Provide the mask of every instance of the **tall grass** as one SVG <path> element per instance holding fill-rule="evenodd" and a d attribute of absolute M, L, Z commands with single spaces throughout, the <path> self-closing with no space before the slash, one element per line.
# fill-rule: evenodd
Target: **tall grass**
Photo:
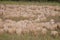
<path fill-rule="evenodd" d="M 14 34 L 12 35 L 6 33 L 1 35 L 0 36 L 0 40 L 60 40 L 60 36 L 54 37 L 50 36 L 50 34 L 42 35 L 40 34 L 36 36 L 35 35 L 31 33 L 22 35 L 18 35 Z"/>

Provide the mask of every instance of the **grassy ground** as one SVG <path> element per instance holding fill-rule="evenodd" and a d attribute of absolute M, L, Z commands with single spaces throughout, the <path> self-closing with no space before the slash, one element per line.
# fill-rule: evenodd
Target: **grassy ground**
<path fill-rule="evenodd" d="M 40 34 L 36 36 L 35 35 L 31 33 L 29 34 L 20 35 L 12 34 L 14 35 L 6 34 L 7 33 L 0 35 L 0 40 L 60 40 L 60 37 L 59 36 L 53 37 L 48 34 L 46 35 L 42 35 Z"/>
<path fill-rule="evenodd" d="M 55 6 L 56 5 L 60 6 L 60 3 L 56 2 L 29 2 L 28 0 L 28 2 L 16 1 L 18 2 L 14 1 L 15 2 L 11 1 L 0 1 L 0 4 L 16 4 L 23 5 L 21 4 L 26 5 L 50 5 Z"/>

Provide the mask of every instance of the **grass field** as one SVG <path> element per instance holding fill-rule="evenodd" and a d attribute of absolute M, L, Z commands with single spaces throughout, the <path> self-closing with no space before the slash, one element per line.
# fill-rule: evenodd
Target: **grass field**
<path fill-rule="evenodd" d="M 0 1 L 0 4 L 16 4 L 23 5 L 21 4 L 26 5 L 50 5 L 55 6 L 56 5 L 60 6 L 60 3 L 56 2 L 32 2 L 26 1 L 28 2 L 19 1 L 15 2 L 17 1 Z"/>
<path fill-rule="evenodd" d="M 35 35 L 31 33 L 29 34 L 20 35 L 12 34 L 14 35 L 6 34 L 7 33 L 0 35 L 0 40 L 60 40 L 60 36 L 53 37 L 48 34 L 46 35 L 42 35 L 40 34 L 36 36 Z"/>

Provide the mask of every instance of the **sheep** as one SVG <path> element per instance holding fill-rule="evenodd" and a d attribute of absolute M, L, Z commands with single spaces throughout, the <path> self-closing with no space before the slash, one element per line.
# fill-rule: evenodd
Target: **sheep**
<path fill-rule="evenodd" d="M 22 29 L 21 35 L 22 34 L 23 35 L 27 33 L 29 34 L 30 33 L 29 29 L 24 29 L 26 28 Z"/>
<path fill-rule="evenodd" d="M 40 34 L 41 33 L 43 33 L 43 35 L 45 34 L 41 31 L 43 31 L 43 28 L 41 27 L 37 27 L 35 28 L 33 29 L 35 30 L 32 29 L 33 34 L 36 36 Z"/>
<path fill-rule="evenodd" d="M 2 26 L 10 28 L 16 27 L 16 21 L 13 21 L 8 19 L 4 21 L 4 25 Z"/>
<path fill-rule="evenodd" d="M 8 27 L 4 26 L 4 28 L 3 28 L 6 33 L 8 31 Z"/>
<path fill-rule="evenodd" d="M 1 21 L 2 21 L 1 17 L 0 20 Z"/>
<path fill-rule="evenodd" d="M 48 29 L 49 31 L 51 26 L 50 22 L 42 22 L 41 25 L 42 27 Z"/>
<path fill-rule="evenodd" d="M 57 23 L 57 27 L 60 31 L 60 23 Z"/>
<path fill-rule="evenodd" d="M 46 28 L 42 28 L 41 33 L 44 35 L 46 35 L 48 31 L 47 30 Z"/>
<path fill-rule="evenodd" d="M 15 28 L 8 28 L 7 33 L 12 34 L 14 34 L 16 30 Z"/>
<path fill-rule="evenodd" d="M 4 25 L 3 23 L 4 28 L 3 28 L 5 32 L 9 32 L 9 34 L 12 30 L 13 31 L 15 30 L 12 28 L 16 28 L 15 24 L 16 26 L 16 22 L 8 19 L 4 21 Z"/>
<path fill-rule="evenodd" d="M 0 10 L 0 15 L 2 18 L 3 14 L 3 10 Z"/>
<path fill-rule="evenodd" d="M 19 35 L 23 34 L 22 33 L 22 29 L 18 28 L 16 30 L 16 34 Z"/>
<path fill-rule="evenodd" d="M 43 27 L 49 30 L 56 30 L 57 28 L 57 24 L 53 23 L 55 24 L 51 24 L 50 22 L 44 22 L 46 23 L 41 23 L 42 27 Z"/>
<path fill-rule="evenodd" d="M 52 25 L 55 24 L 55 20 L 53 19 L 51 19 L 50 22 Z"/>
<path fill-rule="evenodd" d="M 17 22 L 10 19 L 7 19 L 3 22 L 8 23 L 15 23 Z"/>
<path fill-rule="evenodd" d="M 55 37 L 58 36 L 58 32 L 56 31 L 51 31 L 51 36 Z"/>
<path fill-rule="evenodd" d="M 52 24 L 54 25 L 51 25 L 50 29 L 53 30 L 57 30 L 57 24 Z"/>
<path fill-rule="evenodd" d="M 2 19 L 0 19 L 0 29 L 1 29 L 5 28 L 3 26 L 4 23 Z"/>
<path fill-rule="evenodd" d="M 0 29 L 0 34 L 3 34 L 5 32 L 4 29 Z"/>

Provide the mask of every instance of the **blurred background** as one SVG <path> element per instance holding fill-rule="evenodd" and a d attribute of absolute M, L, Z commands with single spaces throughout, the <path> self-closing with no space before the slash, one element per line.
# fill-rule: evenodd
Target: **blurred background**
<path fill-rule="evenodd" d="M 60 2 L 60 0 L 0 0 L 1 1 L 32 1 L 43 2 Z"/>

